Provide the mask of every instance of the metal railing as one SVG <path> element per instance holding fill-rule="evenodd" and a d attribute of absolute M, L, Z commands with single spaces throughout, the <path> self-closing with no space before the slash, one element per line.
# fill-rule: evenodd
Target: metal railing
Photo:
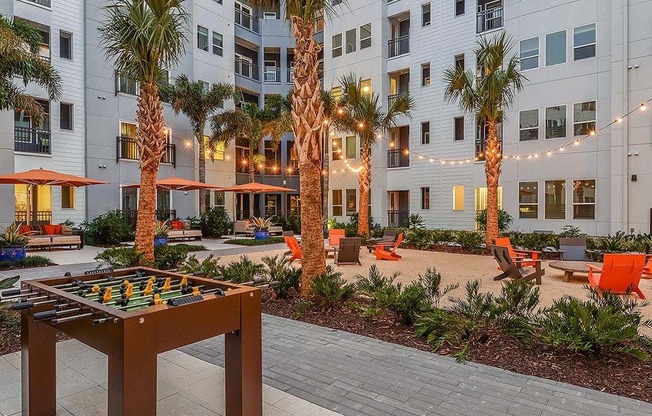
<path fill-rule="evenodd" d="M 27 0 L 29 1 L 36 4 L 49 8 L 51 7 L 51 0 Z"/>
<path fill-rule="evenodd" d="M 235 10 L 235 24 L 240 26 L 255 33 L 260 33 L 260 19 L 247 13 L 243 13 L 239 10 Z"/>
<path fill-rule="evenodd" d="M 388 210 L 387 214 L 388 216 L 388 227 L 403 227 L 406 221 L 410 215 L 410 210 Z"/>
<path fill-rule="evenodd" d="M 387 165 L 388 168 L 409 167 L 410 165 L 409 150 L 405 149 L 395 149 L 393 150 L 388 150 L 388 154 Z"/>
<path fill-rule="evenodd" d="M 235 59 L 235 73 L 247 78 L 252 79 L 256 81 L 260 81 L 260 76 L 259 69 L 258 65 L 255 65 L 248 61 L 240 59 Z"/>
<path fill-rule="evenodd" d="M 402 94 L 407 93 L 407 91 L 405 92 L 401 92 L 394 94 L 392 94 L 388 95 L 388 108 L 392 107 L 398 96 L 399 96 Z"/>
<path fill-rule="evenodd" d="M 29 213 L 30 225 L 44 225 L 52 223 L 52 211 L 35 211 L 19 210 L 21 211 L 15 211 L 14 219 L 15 217 L 15 222 L 20 223 L 27 224 L 28 213 Z"/>
<path fill-rule="evenodd" d="M 165 221 L 177 219 L 176 210 L 172 209 L 168 210 L 158 210 L 158 208 L 155 212 L 155 217 L 157 221 Z M 137 220 L 137 210 L 122 210 L 121 212 L 125 220 L 130 226 L 135 227 Z"/>
<path fill-rule="evenodd" d="M 140 160 L 140 153 L 136 139 L 118 136 L 116 139 L 116 163 L 118 163 L 120 159 L 135 160 Z M 161 158 L 161 163 L 171 164 L 176 167 L 176 144 L 168 144 Z"/>
<path fill-rule="evenodd" d="M 14 151 L 33 153 L 50 154 L 51 152 L 51 133 L 49 130 L 45 130 L 33 128 L 14 126 Z"/>
<path fill-rule="evenodd" d="M 116 77 L 116 82 L 115 86 L 116 90 L 116 94 L 123 93 L 133 95 L 139 95 L 139 86 L 137 82 L 128 79 L 123 77 Z"/>
<path fill-rule="evenodd" d="M 286 82 L 289 83 L 293 83 L 293 68 L 291 67 L 289 68 L 287 68 L 287 73 Z"/>
<path fill-rule="evenodd" d="M 477 15 L 477 33 L 481 33 L 492 30 L 501 28 L 503 27 L 504 19 L 503 13 L 504 9 L 501 1 L 494 1 L 496 2 L 491 2 L 484 5 L 479 5 Z"/>
<path fill-rule="evenodd" d="M 272 67 L 266 66 L 268 67 L 264 67 L 264 82 L 269 83 L 280 83 L 281 81 L 281 69 L 278 67 Z"/>
<path fill-rule="evenodd" d="M 410 35 L 404 35 L 394 39 L 390 39 L 388 42 L 388 57 L 390 58 L 398 56 L 409 53 L 410 51 L 409 45 Z"/>
<path fill-rule="evenodd" d="M 475 147 L 475 157 L 477 161 L 481 161 L 485 160 L 484 153 L 486 149 L 486 141 L 488 137 L 488 129 L 486 125 L 478 125 L 476 130 Z M 502 133 L 502 125 L 498 125 L 497 130 L 498 137 L 499 141 L 499 149 L 502 149 L 503 144 Z"/>

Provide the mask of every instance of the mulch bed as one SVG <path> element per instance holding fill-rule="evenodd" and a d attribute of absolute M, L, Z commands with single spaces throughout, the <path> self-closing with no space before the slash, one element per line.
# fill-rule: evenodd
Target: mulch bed
<path fill-rule="evenodd" d="M 488 365 L 523 374 L 554 380 L 652 403 L 652 363 L 644 362 L 624 353 L 605 354 L 599 358 L 563 350 L 557 350 L 544 345 L 533 345 L 528 349 L 513 337 L 498 330 L 488 329 L 485 334 L 476 338 L 467 359 L 472 362 Z M 412 327 L 395 322 L 394 316 L 390 313 L 385 312 L 375 316 L 366 316 L 353 304 L 345 305 L 335 311 L 326 311 L 316 306 L 307 306 L 302 300 L 296 299 L 286 299 L 268 300 L 263 303 L 263 312 L 269 314 L 297 320 L 330 328 L 354 333 L 426 351 L 432 351 L 432 347 L 422 338 L 415 338 Z M 451 355 L 456 351 L 440 349 L 439 354 Z"/>
<path fill-rule="evenodd" d="M 7 308 L 0 308 L 0 355 L 16 352 L 21 350 L 20 331 L 20 312 L 14 311 Z M 57 331 L 57 341 L 62 341 L 70 338 Z"/>
<path fill-rule="evenodd" d="M 446 244 L 440 244 L 432 245 L 430 249 L 424 250 L 420 249 L 415 246 L 408 243 L 402 243 L 401 248 L 416 250 L 427 251 L 441 252 L 448 253 L 461 254 L 465 254 L 482 255 L 491 256 L 490 250 L 485 249 L 473 250 L 459 246 L 450 245 Z M 544 260 L 560 260 L 560 254 L 553 252 L 544 252 L 546 251 L 540 253 L 540 258 Z"/>

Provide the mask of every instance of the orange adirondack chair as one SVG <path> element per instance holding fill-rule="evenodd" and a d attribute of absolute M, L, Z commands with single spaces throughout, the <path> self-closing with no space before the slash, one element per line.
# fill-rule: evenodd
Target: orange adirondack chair
<path fill-rule="evenodd" d="M 495 239 L 495 245 L 498 246 L 506 247 L 513 262 L 518 261 L 521 265 L 521 267 L 536 267 L 536 260 L 539 260 L 540 253 L 539 251 L 516 249 L 512 247 L 510 239 L 507 237 L 504 237 Z M 529 263 L 528 260 L 533 260 Z"/>
<path fill-rule="evenodd" d="M 603 267 L 601 268 L 588 264 L 589 270 L 589 286 L 600 291 L 609 291 L 615 293 L 625 293 L 630 290 L 638 294 L 641 299 L 645 299 L 645 296 L 639 288 L 639 284 L 644 267 L 646 258 L 644 254 L 605 254 Z"/>
<path fill-rule="evenodd" d="M 339 245 L 339 241 L 340 239 L 345 237 L 345 229 L 329 229 L 328 239 L 329 245 L 334 246 L 335 246 Z"/>
<path fill-rule="evenodd" d="M 397 261 L 402 258 L 400 255 L 396 254 L 396 250 L 402 242 L 403 238 L 403 234 L 402 233 L 398 236 L 397 240 L 391 248 L 390 250 L 386 250 L 387 245 L 383 245 L 379 244 L 375 246 L 375 250 L 374 253 L 377 260 Z"/>
<path fill-rule="evenodd" d="M 300 246 L 295 236 L 284 236 L 284 239 L 287 245 L 290 250 L 291 256 L 290 254 L 289 262 L 291 263 L 296 260 L 302 260 L 302 251 Z"/>
<path fill-rule="evenodd" d="M 651 256 L 644 268 L 643 272 L 642 277 L 648 278 L 652 278 L 652 258 Z"/>

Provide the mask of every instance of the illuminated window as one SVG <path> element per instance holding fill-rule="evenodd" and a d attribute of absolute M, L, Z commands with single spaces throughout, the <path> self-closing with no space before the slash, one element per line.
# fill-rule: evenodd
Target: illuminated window
<path fill-rule="evenodd" d="M 545 181 L 545 219 L 565 219 L 566 215 L 565 214 L 566 186 L 565 180 L 558 180 L 554 181 Z"/>
<path fill-rule="evenodd" d="M 538 219 L 538 182 L 519 182 L 519 218 L 526 219 Z"/>
<path fill-rule="evenodd" d="M 430 209 L 430 188 L 428 187 L 422 187 L 421 190 L 421 208 L 422 210 L 426 210 Z"/>
<path fill-rule="evenodd" d="M 349 216 L 354 215 L 357 211 L 357 198 L 356 189 L 347 189 L 346 192 L 346 215 Z"/>
<path fill-rule="evenodd" d="M 371 79 L 364 79 L 360 81 L 360 86 L 362 94 L 368 97 L 371 97 L 372 93 L 372 84 Z"/>
<path fill-rule="evenodd" d="M 336 217 L 342 216 L 343 209 L 342 202 L 342 190 L 332 190 L 332 215 Z"/>
<path fill-rule="evenodd" d="M 333 138 L 332 141 L 332 160 L 338 160 L 342 159 L 342 138 Z"/>
<path fill-rule="evenodd" d="M 225 144 L 222 142 L 216 142 L 211 148 L 209 140 L 209 136 L 204 136 L 205 154 L 205 158 L 209 160 L 214 160 L 225 161 Z"/>
<path fill-rule="evenodd" d="M 465 200 L 464 196 L 465 188 L 464 186 L 459 185 L 457 186 L 453 186 L 453 211 L 463 211 L 465 208 Z"/>
<path fill-rule="evenodd" d="M 573 180 L 573 219 L 595 219 L 596 189 L 596 180 Z"/>

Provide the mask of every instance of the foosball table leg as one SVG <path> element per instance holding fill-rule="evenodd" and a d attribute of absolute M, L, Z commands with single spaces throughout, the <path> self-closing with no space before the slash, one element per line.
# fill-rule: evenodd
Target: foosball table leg
<path fill-rule="evenodd" d="M 56 332 L 52 327 L 34 320 L 26 310 L 21 313 L 21 344 L 22 412 L 22 416 L 52 416 L 56 414 Z"/>
<path fill-rule="evenodd" d="M 260 292 L 249 292 L 241 295 L 241 329 L 235 333 L 227 333 L 225 337 L 225 384 L 226 416 L 262 416 L 262 340 L 261 303 Z"/>

